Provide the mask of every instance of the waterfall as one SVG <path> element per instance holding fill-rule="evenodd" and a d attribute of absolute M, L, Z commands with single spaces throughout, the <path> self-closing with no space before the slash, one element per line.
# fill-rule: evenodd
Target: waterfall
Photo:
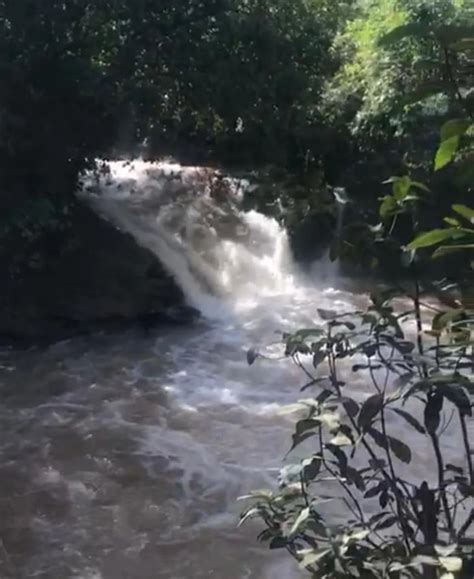
<path fill-rule="evenodd" d="M 295 269 L 286 232 L 275 220 L 255 211 L 244 211 L 240 208 L 244 193 L 252 186 L 247 180 L 229 178 L 212 169 L 193 167 L 182 167 L 176 164 L 138 161 L 115 161 L 105 164 L 103 170 L 85 175 L 81 195 L 105 218 L 134 236 L 138 243 L 155 253 L 183 290 L 189 302 L 206 315 L 214 316 L 224 307 L 237 308 L 255 297 L 282 295 L 294 290 Z"/>
<path fill-rule="evenodd" d="M 284 354 L 282 334 L 322 323 L 318 308 L 342 312 L 367 307 L 368 296 L 330 287 L 321 261 L 314 265 L 313 278 L 299 271 L 292 259 L 286 232 L 274 219 L 243 208 L 243 196 L 251 193 L 251 182 L 227 177 L 211 169 L 139 161 L 106 163 L 101 171 L 85 175 L 80 196 L 111 223 L 134 236 L 137 242 L 155 253 L 185 293 L 190 303 L 203 312 L 204 323 L 159 328 L 146 334 L 137 329 L 119 333 L 100 333 L 60 343 L 47 349 L 1 352 L 3 402 L 0 408 L 0 433 L 3 443 L 3 498 L 9 510 L 0 521 L 0 530 L 10 546 L 19 545 L 21 554 L 14 559 L 21 577 L 74 577 L 78 579 L 145 578 L 154 573 L 165 579 L 181 577 L 228 579 L 297 579 L 300 573 L 283 551 L 266 555 L 267 544 L 256 543 L 257 527 L 236 528 L 240 506 L 235 499 L 253 489 L 273 487 L 285 454 L 290 464 L 301 456 L 287 454 L 294 427 L 293 418 L 280 410 L 301 397 L 312 396 L 317 390 L 299 391 L 308 378 Z M 338 360 L 338 372 L 352 398 L 361 403 L 374 393 L 365 374 L 353 371 L 353 357 Z M 425 436 L 409 440 L 414 457 L 409 473 L 420 481 L 435 472 Z M 328 518 L 336 524 L 351 518 L 342 501 L 330 501 Z M 459 440 L 450 434 L 448 421 L 444 442 L 452 462 L 459 465 Z M 390 427 L 396 438 L 406 438 L 406 424 L 391 417 Z M 254 346 L 263 356 L 249 368 L 246 353 Z M 343 210 L 340 206 L 337 235 L 343 224 Z M 398 465 L 400 476 L 404 477 L 404 466 Z"/>

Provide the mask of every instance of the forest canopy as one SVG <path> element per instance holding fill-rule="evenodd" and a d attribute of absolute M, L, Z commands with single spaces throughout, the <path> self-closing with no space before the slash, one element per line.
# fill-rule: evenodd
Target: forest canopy
<path fill-rule="evenodd" d="M 151 157 L 172 156 L 180 161 L 252 168 L 275 166 L 297 176 L 306 186 L 296 194 L 308 206 L 320 205 L 320 197 L 309 189 L 342 186 L 369 211 L 376 211 L 382 180 L 410 165 L 420 177 L 427 178 L 442 121 L 459 115 L 459 104 L 445 71 L 446 57 L 465 102 L 472 102 L 472 49 L 462 54 L 453 50 L 449 37 L 439 45 L 447 26 L 469 30 L 473 17 L 469 1 L 455 0 L 184 0 L 178 3 L 159 0 L 52 0 L 44 4 L 33 0 L 1 0 L 0 5 L 0 129 L 0 178 L 4 216 L 25 202 L 44 217 L 52 205 L 63 204 L 75 190 L 79 175 L 99 158 L 144 154 Z M 404 24 L 427 31 L 384 44 L 381 39 Z M 467 185 L 456 186 L 461 200 Z"/>

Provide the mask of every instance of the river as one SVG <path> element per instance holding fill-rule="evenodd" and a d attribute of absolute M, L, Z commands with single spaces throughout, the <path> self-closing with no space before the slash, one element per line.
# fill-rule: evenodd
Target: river
<path fill-rule="evenodd" d="M 135 236 L 138 242 L 155 251 L 175 277 L 191 304 L 202 312 L 202 319 L 190 327 L 163 327 L 146 334 L 140 330 L 69 340 L 46 349 L 1 353 L 0 488 L 0 575 L 5 578 L 78 579 L 293 579 L 299 576 L 295 564 L 284 554 L 270 552 L 256 541 L 257 524 L 236 528 L 241 504 L 235 499 L 255 488 L 274 485 L 277 471 L 288 448 L 292 426 L 290 418 L 279 415 L 280 407 L 298 398 L 298 387 L 304 382 L 299 370 L 285 359 L 278 359 L 280 332 L 321 323 L 315 308 L 350 309 L 367 301 L 363 293 L 350 291 L 350 284 L 339 279 L 334 268 L 323 263 L 303 274 L 293 262 L 286 233 L 275 221 L 256 212 L 241 212 L 238 204 L 247 183 L 227 182 L 225 202 L 217 203 L 207 171 L 139 162 L 111 164 L 111 172 L 96 181 L 90 176 L 84 193 L 98 212 Z M 245 353 L 250 346 L 264 349 L 274 360 L 261 359 L 249 368 Z"/>

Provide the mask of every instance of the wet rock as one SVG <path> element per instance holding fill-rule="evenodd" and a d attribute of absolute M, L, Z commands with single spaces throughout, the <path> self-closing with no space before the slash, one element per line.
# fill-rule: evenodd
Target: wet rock
<path fill-rule="evenodd" d="M 181 290 L 151 252 L 137 245 L 133 238 L 102 219 L 80 202 L 75 202 L 69 212 L 67 227 L 47 233 L 45 238 L 36 242 L 38 258 L 33 265 L 25 262 L 11 274 L 4 276 L 0 290 L 0 342 L 24 346 L 49 343 L 78 335 L 102 330 L 111 331 L 123 329 L 124 325 L 137 324 L 145 333 L 158 324 L 190 324 L 197 316 L 197 312 L 187 305 Z M 10 269 L 13 254 L 25 252 L 26 241 L 16 238 L 0 248 L 0 264 L 5 272 Z"/>

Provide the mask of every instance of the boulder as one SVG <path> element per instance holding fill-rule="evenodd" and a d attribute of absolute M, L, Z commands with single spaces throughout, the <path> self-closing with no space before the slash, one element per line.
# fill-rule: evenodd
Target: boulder
<path fill-rule="evenodd" d="M 0 264 L 6 275 L 0 291 L 0 342 L 18 345 L 44 344 L 81 334 L 104 330 L 120 329 L 129 324 L 138 324 L 146 330 L 156 324 L 188 323 L 196 318 L 196 311 L 187 306 L 182 292 L 173 279 L 164 269 L 154 254 L 137 244 L 132 236 L 119 230 L 101 218 L 82 202 L 74 202 L 68 211 L 67 226 L 48 232 L 35 242 L 33 254 L 19 247 L 25 242 L 11 239 L 0 252 Z M 12 268 L 13 255 L 23 254 L 27 256 L 20 265 Z M 36 259 L 30 260 L 32 254 Z"/>

